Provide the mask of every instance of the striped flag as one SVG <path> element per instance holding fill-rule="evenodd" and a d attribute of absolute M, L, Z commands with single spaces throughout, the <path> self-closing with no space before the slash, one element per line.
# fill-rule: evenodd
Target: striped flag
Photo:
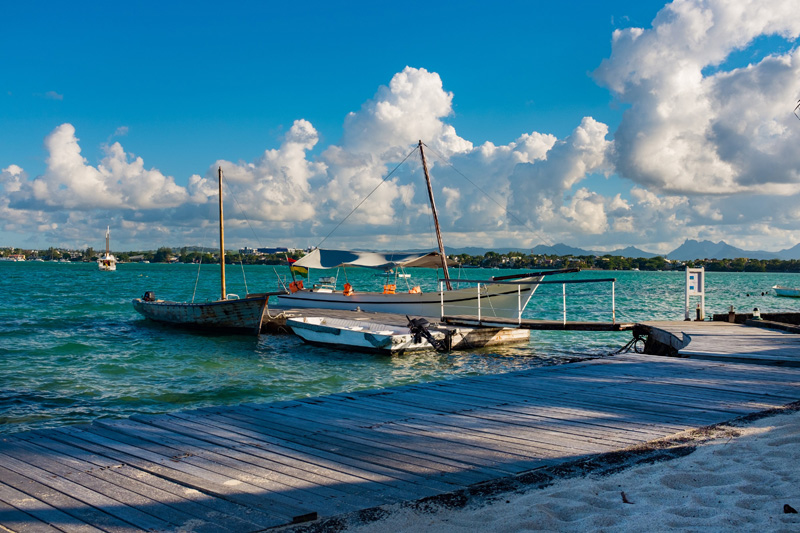
<path fill-rule="evenodd" d="M 308 278 L 308 269 L 304 267 L 292 265 L 290 269 L 293 275 L 295 275 L 299 276 L 303 278 Z"/>

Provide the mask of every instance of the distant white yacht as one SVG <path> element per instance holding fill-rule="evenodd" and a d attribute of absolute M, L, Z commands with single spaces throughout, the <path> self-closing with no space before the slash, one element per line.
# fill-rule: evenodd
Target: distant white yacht
<path fill-rule="evenodd" d="M 110 252 L 109 244 L 110 234 L 110 227 L 107 227 L 106 238 L 106 247 L 105 254 L 100 257 L 97 261 L 99 269 L 102 271 L 116 271 L 116 259 Z"/>

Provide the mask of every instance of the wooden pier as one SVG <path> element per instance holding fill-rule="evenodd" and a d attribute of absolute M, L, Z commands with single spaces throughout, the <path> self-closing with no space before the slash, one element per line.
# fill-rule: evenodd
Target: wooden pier
<path fill-rule="evenodd" d="M 755 354 L 760 357 L 747 362 L 628 354 L 530 370 L 265 404 L 219 407 L 118 420 L 99 420 L 89 425 L 20 433 L 0 439 L 0 523 L 6 530 L 26 532 L 79 531 L 255 531 L 316 519 L 327 519 L 395 503 L 453 494 L 502 480 L 512 480 L 609 452 L 623 450 L 689 430 L 800 401 L 800 369 L 757 362 L 781 351 L 800 353 L 795 334 L 770 338 L 754 328 L 685 323 L 682 330 L 692 337 L 688 347 L 701 340 L 709 346 L 723 346 L 718 337 L 736 332 L 737 355 Z"/>
<path fill-rule="evenodd" d="M 518 320 L 512 319 L 491 317 L 463 316 L 446 316 L 441 319 L 445 324 L 473 327 L 502 327 L 532 330 L 553 330 L 576 331 L 625 331 L 633 329 L 635 323 L 625 322 L 574 321 L 541 320 L 525 319 Z"/>
<path fill-rule="evenodd" d="M 771 323 L 762 323 L 750 320 L 745 324 L 741 324 L 718 321 L 700 321 L 646 322 L 635 326 L 633 335 L 643 335 L 649 337 L 662 346 L 667 347 L 676 355 L 687 357 L 724 361 L 779 365 L 786 366 L 800 366 L 800 335 L 788 328 L 778 329 Z"/>

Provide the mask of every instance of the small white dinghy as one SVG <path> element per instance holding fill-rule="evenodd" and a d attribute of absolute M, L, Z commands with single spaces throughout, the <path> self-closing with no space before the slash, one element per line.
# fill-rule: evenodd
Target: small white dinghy
<path fill-rule="evenodd" d="M 776 292 L 776 296 L 791 297 L 800 297 L 800 289 L 796 288 L 787 287 L 778 285 L 776 285 L 771 288 Z"/>
<path fill-rule="evenodd" d="M 425 337 L 412 334 L 409 327 L 376 323 L 359 320 L 352 320 L 323 317 L 296 317 L 287 319 L 286 324 L 297 335 L 307 342 L 317 344 L 330 345 L 352 350 L 376 352 L 391 354 L 398 354 L 408 351 L 434 350 L 435 348 Z M 426 328 L 436 341 L 446 341 L 447 333 L 432 325 Z"/>

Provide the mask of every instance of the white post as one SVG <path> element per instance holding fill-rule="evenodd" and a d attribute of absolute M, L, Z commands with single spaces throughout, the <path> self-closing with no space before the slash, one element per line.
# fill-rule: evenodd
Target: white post
<path fill-rule="evenodd" d="M 444 295 L 443 285 L 441 281 L 439 282 L 440 302 L 440 313 L 442 320 L 445 315 L 444 314 L 444 300 L 443 293 Z"/>
<path fill-rule="evenodd" d="M 700 316 L 700 320 L 705 320 L 705 295 L 704 286 L 701 295 L 701 304 L 700 302 L 701 309 Z"/>
<path fill-rule="evenodd" d="M 685 321 L 689 321 L 691 320 L 689 308 L 690 280 L 689 267 L 686 267 L 685 272 Z"/>
<path fill-rule="evenodd" d="M 562 284 L 562 288 L 563 310 L 563 324 L 565 325 L 567 320 L 566 315 L 567 317 L 566 308 L 566 284 Z"/>
<path fill-rule="evenodd" d="M 521 304 L 521 285 L 518 285 L 518 325 L 521 324 L 522 307 Z"/>
<path fill-rule="evenodd" d="M 616 282 L 612 281 L 612 324 L 615 324 L 615 283 Z"/>
<path fill-rule="evenodd" d="M 480 283 L 478 283 L 477 286 L 477 293 L 478 313 L 478 320 L 480 323 L 481 319 L 481 302 L 480 295 L 481 297 L 480 287 Z"/>

